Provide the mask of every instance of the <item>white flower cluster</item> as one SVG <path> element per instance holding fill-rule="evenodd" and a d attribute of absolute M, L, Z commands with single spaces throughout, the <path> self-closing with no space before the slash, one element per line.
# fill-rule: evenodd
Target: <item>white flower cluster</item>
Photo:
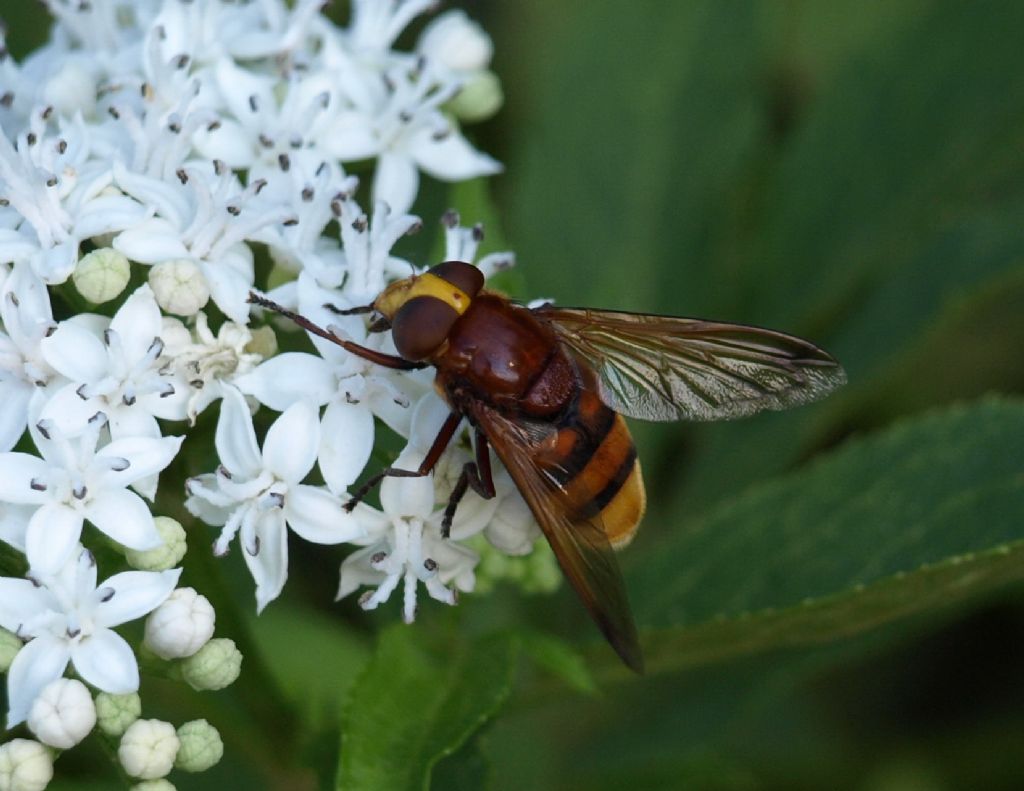
<path fill-rule="evenodd" d="M 46 746 L 67 750 L 94 727 L 122 738 L 120 758 L 133 777 L 162 778 L 183 738 L 121 706 L 139 687 L 134 649 L 112 628 L 149 614 L 144 638 L 152 654 L 181 664 L 183 678 L 196 688 L 217 689 L 237 677 L 241 656 L 229 639 L 211 639 L 215 613 L 207 600 L 191 588 L 176 589 L 187 531 L 151 508 L 161 480 L 182 481 L 179 454 L 204 410 L 220 401 L 215 438 L 219 467 L 187 481 L 187 511 L 221 530 L 213 551 L 224 555 L 236 537 L 256 584 L 257 610 L 279 596 L 288 574 L 288 528 L 312 543 L 359 545 L 342 565 L 339 598 L 367 585 L 363 608 L 377 607 L 403 582 L 403 617 L 413 619 L 419 582 L 434 599 L 453 604 L 457 590 L 472 590 L 479 554 L 460 543 L 476 535 L 506 555 L 528 554 L 539 533 L 507 475 L 496 471 L 497 497 L 487 501 L 470 492 L 456 514 L 450 540 L 440 536 L 444 504 L 468 452 L 460 434 L 431 478 L 385 480 L 379 509 L 361 503 L 350 515 L 342 507 L 370 459 L 378 420 L 408 440 L 398 465 L 416 466 L 446 414 L 426 372 L 397 372 L 376 366 L 314 336 L 309 351 L 277 353 L 278 322 L 260 314 L 252 325 L 249 290 L 272 287 L 272 298 L 364 345 L 394 353 L 388 335 L 369 334 L 362 316 L 337 316 L 338 309 L 367 304 L 392 280 L 418 268 L 391 253 L 396 242 L 422 225 L 411 213 L 422 173 L 449 182 L 495 174 L 501 165 L 466 141 L 458 124 L 491 116 L 502 102 L 488 35 L 460 11 L 445 12 L 425 23 L 412 52 L 394 48 L 409 23 L 434 7 L 434 0 L 352 0 L 349 23 L 341 27 L 322 14 L 322 0 L 231 3 L 224 0 L 46 0 L 54 21 L 49 43 L 19 63 L 7 53 L 0 28 L 0 471 L 0 539 L 24 558 L 0 578 L 0 655 L 8 677 L 8 729 L 25 721 Z M 4 788 L 44 787 L 52 771 L 51 753 L 28 739 L 0 745 L 0 779 Z M 445 215 L 446 258 L 474 262 L 483 233 Z M 261 406 L 280 413 L 260 441 L 252 415 Z M 97 561 L 115 563 L 118 553 L 129 567 L 98 583 Z M 487 276 L 513 262 L 504 252 L 476 262 Z M 272 263 L 269 282 L 256 282 L 258 256 Z M 95 702 L 82 682 L 65 677 L 68 668 L 98 692 Z M 365 176 L 366 199 L 346 164 Z"/>

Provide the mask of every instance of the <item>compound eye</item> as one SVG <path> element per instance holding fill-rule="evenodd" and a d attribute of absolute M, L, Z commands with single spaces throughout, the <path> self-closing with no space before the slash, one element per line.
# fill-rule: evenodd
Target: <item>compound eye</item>
<path fill-rule="evenodd" d="M 454 308 L 438 298 L 429 296 L 420 296 L 407 301 L 397 312 L 392 323 L 392 336 L 397 350 L 405 360 L 418 361 L 426 359 L 444 343 L 459 314 Z"/>
<path fill-rule="evenodd" d="M 446 261 L 431 268 L 429 272 L 454 285 L 471 298 L 475 297 L 483 287 L 484 281 L 483 273 L 474 265 L 460 261 Z"/>

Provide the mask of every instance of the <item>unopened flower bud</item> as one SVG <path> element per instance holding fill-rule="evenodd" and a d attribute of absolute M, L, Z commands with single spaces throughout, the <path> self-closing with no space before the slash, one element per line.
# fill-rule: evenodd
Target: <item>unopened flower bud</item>
<path fill-rule="evenodd" d="M 91 732 L 97 721 L 96 707 L 88 690 L 81 681 L 60 677 L 44 687 L 31 706 L 28 717 L 28 728 L 44 743 L 56 748 L 67 749 L 77 744 Z"/>
<path fill-rule="evenodd" d="M 53 759 L 48 749 L 39 742 L 25 739 L 15 739 L 0 746 L 0 791 L 43 791 L 53 778 Z"/>
<path fill-rule="evenodd" d="M 16 654 L 23 646 L 22 640 L 13 633 L 0 627 L 0 673 L 6 673 L 10 667 Z"/>
<path fill-rule="evenodd" d="M 129 564 L 136 569 L 147 571 L 164 571 L 175 567 L 183 558 L 187 549 L 186 532 L 179 522 L 171 518 L 163 516 L 158 516 L 153 520 L 163 542 L 161 546 L 150 550 L 140 550 L 126 549 L 125 556 Z"/>
<path fill-rule="evenodd" d="M 228 686 L 235 681 L 240 673 L 242 657 L 233 640 L 226 638 L 213 638 L 193 655 L 183 660 L 180 667 L 184 681 L 197 690 L 218 690 Z"/>
<path fill-rule="evenodd" d="M 95 304 L 103 303 L 113 299 L 122 293 L 129 282 L 130 274 L 130 264 L 124 254 L 112 248 L 106 247 L 92 251 L 79 260 L 72 273 L 72 278 L 77 291 L 88 301 Z"/>
<path fill-rule="evenodd" d="M 421 35 L 417 49 L 425 57 L 455 71 L 475 71 L 487 68 L 493 54 L 493 43 L 490 37 L 481 26 L 472 20 L 462 10 L 451 10 L 440 15 L 428 24 Z"/>
<path fill-rule="evenodd" d="M 483 70 L 470 77 L 459 92 L 447 106 L 460 120 L 471 123 L 484 121 L 494 116 L 503 105 L 504 95 L 500 80 L 497 75 L 488 70 Z"/>
<path fill-rule="evenodd" d="M 165 776 L 172 768 L 180 743 L 174 727 L 169 722 L 153 719 L 139 719 L 134 722 L 122 736 L 118 752 L 120 762 L 128 775 L 144 779 L 155 779 Z"/>
<path fill-rule="evenodd" d="M 119 737 L 141 716 L 141 699 L 137 693 L 115 694 L 101 692 L 96 695 L 95 703 L 99 728 L 105 734 L 112 737 Z"/>
<path fill-rule="evenodd" d="M 222 740 L 216 728 L 203 719 L 188 722 L 179 727 L 177 733 L 181 744 L 175 762 L 175 767 L 186 772 L 200 772 L 205 771 L 217 764 L 222 758 L 224 749 Z"/>
<path fill-rule="evenodd" d="M 145 644 L 157 655 L 164 659 L 173 659 L 191 656 L 210 640 L 214 632 L 215 622 L 215 612 L 208 599 L 191 588 L 178 588 L 148 616 L 145 627 Z"/>
<path fill-rule="evenodd" d="M 132 786 L 130 791 L 176 791 L 176 787 L 169 781 L 164 778 L 145 780 Z"/>
<path fill-rule="evenodd" d="M 165 261 L 151 267 L 148 280 L 158 305 L 166 312 L 184 316 L 192 316 L 205 306 L 210 297 L 209 287 L 205 277 L 199 267 L 193 260 L 184 258 Z"/>
<path fill-rule="evenodd" d="M 251 354 L 257 354 L 264 358 L 269 358 L 273 356 L 277 353 L 278 347 L 276 335 L 271 327 L 266 325 L 250 329 L 251 339 L 245 346 L 244 351 Z"/>

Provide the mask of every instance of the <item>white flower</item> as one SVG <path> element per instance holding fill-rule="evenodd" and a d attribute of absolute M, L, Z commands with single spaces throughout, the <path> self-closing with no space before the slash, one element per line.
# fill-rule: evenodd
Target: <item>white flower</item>
<path fill-rule="evenodd" d="M 347 34 L 347 42 L 351 49 L 364 57 L 383 52 L 390 48 L 398 36 L 413 19 L 434 6 L 437 0 L 355 0 L 352 4 L 352 17 Z"/>
<path fill-rule="evenodd" d="M 327 404 L 320 430 L 319 466 L 329 488 L 338 494 L 347 489 L 363 470 L 372 450 L 374 439 L 374 415 L 379 416 L 400 433 L 408 430 L 410 401 L 430 388 L 430 372 L 415 376 L 385 368 L 348 352 L 336 344 L 313 335 L 312 341 L 321 356 L 302 352 L 287 352 L 267 360 L 250 373 L 235 380 L 238 387 L 272 409 L 282 411 L 298 401 L 309 400 L 318 405 Z M 334 327 L 355 342 L 378 350 L 391 339 L 385 335 L 367 335 L 365 324 L 359 316 L 339 317 L 324 307 L 324 303 L 345 304 L 333 294 L 317 288 L 308 278 L 301 277 L 298 283 L 299 309 L 309 320 Z M 393 354 L 393 347 L 382 349 Z"/>
<path fill-rule="evenodd" d="M 88 551 L 83 550 L 55 576 L 42 580 L 0 578 L 0 625 L 30 640 L 15 658 L 7 677 L 9 708 L 7 722 L 9 728 L 25 720 L 33 701 L 48 683 L 62 676 L 69 662 L 83 680 L 104 691 L 121 694 L 137 690 L 139 681 L 138 668 L 132 649 L 111 627 L 139 618 L 157 607 L 175 588 L 181 569 L 158 572 L 126 572 L 115 575 L 96 586 L 96 563 Z"/>
<path fill-rule="evenodd" d="M 55 392 L 42 409 L 41 417 L 52 421 L 70 436 L 84 429 L 88 420 L 98 412 L 103 412 L 109 420 L 111 435 L 116 439 L 131 437 L 161 437 L 156 418 L 179 420 L 185 418 L 185 406 L 189 393 L 183 383 L 165 370 L 164 343 L 161 337 L 162 319 L 151 289 L 146 284 L 135 291 L 116 312 L 106 329 L 100 330 L 101 322 L 94 322 L 92 326 L 79 319 L 67 320 L 41 342 L 43 356 L 50 365 L 70 381 Z"/>
<path fill-rule="evenodd" d="M 222 395 L 225 388 L 255 368 L 263 357 L 251 349 L 254 344 L 253 334 L 246 326 L 230 321 L 223 322 L 216 335 L 210 330 L 205 312 L 198 312 L 191 332 L 177 319 L 165 319 L 163 336 L 166 340 L 165 354 L 170 360 L 171 369 L 177 377 L 188 382 L 191 389 L 186 408 L 188 420 L 194 425 L 197 415 Z"/>
<path fill-rule="evenodd" d="M 0 402 L 4 403 L 0 415 L 0 450 L 10 450 L 24 433 L 27 423 L 30 398 L 36 389 L 45 387 L 58 376 L 43 356 L 40 342 L 58 326 L 53 321 L 48 291 L 41 280 L 26 266 L 16 266 L 5 282 L 0 300 L 0 315 L 6 332 L 0 331 Z"/>
<path fill-rule="evenodd" d="M 415 618 L 417 585 L 422 582 L 432 598 L 450 605 L 456 602 L 455 590 L 472 591 L 475 582 L 473 570 L 480 558 L 475 552 L 440 534 L 443 509 L 435 509 L 436 492 L 434 479 L 427 476 L 416 478 L 386 477 L 382 483 L 380 496 L 382 512 L 361 504 L 355 512 L 369 531 L 368 546 L 350 555 L 342 564 L 337 599 L 343 598 L 364 585 L 374 586 L 377 590 L 364 592 L 359 604 L 365 609 L 374 609 L 388 599 L 400 582 L 404 585 L 402 616 L 407 623 Z M 479 532 L 493 514 L 495 503 L 468 493 L 456 513 L 451 535 L 459 537 Z M 403 469 L 415 470 L 426 453 L 412 439 L 393 466 Z M 422 414 L 427 407 L 421 406 L 416 410 Z"/>
<path fill-rule="evenodd" d="M 14 739 L 0 746 L 0 787 L 6 791 L 43 791 L 53 778 L 53 759 L 49 751 L 40 742 L 24 739 Z"/>
<path fill-rule="evenodd" d="M 338 204 L 338 212 L 344 256 L 345 278 L 341 289 L 353 305 L 369 304 L 393 278 L 407 276 L 414 269 L 409 262 L 391 254 L 391 249 L 401 237 L 418 232 L 422 225 L 420 218 L 401 211 L 394 211 L 386 202 L 378 201 L 374 204 L 372 217 L 368 218 L 354 199 L 345 199 Z"/>
<path fill-rule="evenodd" d="M 51 110 L 45 109 L 33 117 L 31 129 L 20 134 L 16 148 L 0 129 L 0 196 L 15 209 L 23 220 L 16 229 L 0 229 L 0 261 L 27 262 L 38 276 L 50 284 L 62 283 L 70 276 L 77 261 L 79 242 L 84 239 L 123 229 L 141 221 L 146 209 L 126 196 L 103 192 L 111 182 L 110 166 L 90 158 L 89 132 L 80 119 L 63 129 L 60 139 L 45 137 L 46 120 Z"/>
<path fill-rule="evenodd" d="M 187 486 L 190 495 L 185 505 L 192 513 L 212 525 L 225 525 L 213 547 L 216 554 L 223 555 L 237 532 L 240 536 L 244 558 L 255 580 L 258 612 L 279 595 L 287 578 L 287 526 L 307 540 L 325 545 L 353 540 L 364 532 L 357 522 L 343 510 L 339 498 L 320 487 L 301 484 L 313 467 L 320 444 L 320 425 L 316 408 L 306 400 L 293 404 L 271 425 L 260 452 L 247 403 L 237 388 L 225 388 L 215 442 L 221 465 L 217 472 L 190 479 Z"/>
<path fill-rule="evenodd" d="M 163 777 L 172 769 L 180 744 L 175 728 L 169 722 L 153 719 L 139 719 L 132 723 L 122 736 L 118 751 L 118 758 L 126 773 L 131 776 L 143 779 L 154 779 Z"/>
<path fill-rule="evenodd" d="M 67 749 L 77 744 L 91 732 L 96 723 L 97 717 L 95 704 L 87 688 L 77 679 L 58 678 L 45 686 L 32 705 L 28 717 L 29 728 L 43 743 L 61 749 Z"/>
<path fill-rule="evenodd" d="M 191 588 L 181 588 L 174 591 L 147 619 L 145 629 L 145 644 L 159 656 L 165 659 L 183 658 L 194 654 L 213 636 L 215 624 L 215 612 L 208 599 Z"/>
<path fill-rule="evenodd" d="M 100 413 L 89 422 L 86 432 L 74 440 L 68 439 L 54 424 L 44 420 L 31 427 L 32 435 L 43 459 L 24 453 L 10 452 L 0 454 L 0 499 L 10 503 L 36 507 L 33 512 L 22 511 L 9 517 L 27 517 L 24 541 L 30 566 L 35 574 L 49 575 L 61 569 L 77 547 L 85 519 L 117 542 L 133 549 L 151 549 L 160 545 L 161 541 L 146 503 L 128 487 L 163 470 L 175 456 L 183 438 L 171 437 L 156 439 L 138 437 L 116 440 L 96 450 L 104 422 L 104 416 Z"/>
<path fill-rule="evenodd" d="M 266 226 L 294 220 L 289 207 L 274 203 L 268 205 L 254 200 L 265 182 L 257 181 L 242 189 L 234 175 L 223 166 L 211 168 L 185 167 L 178 171 L 179 178 L 171 181 L 138 174 L 116 165 L 113 172 L 119 186 L 155 211 L 158 215 L 135 225 L 115 238 L 112 245 L 134 261 L 145 264 L 156 264 L 168 260 L 191 259 L 201 270 L 215 304 L 232 320 L 244 324 L 250 311 L 246 301 L 253 284 L 253 252 L 243 241 L 254 237 Z"/>
<path fill-rule="evenodd" d="M 344 162 L 377 157 L 373 186 L 373 199 L 386 201 L 395 213 L 405 213 L 412 206 L 418 190 L 420 170 L 444 181 L 459 181 L 500 172 L 502 167 L 496 160 L 474 149 L 462 135 L 454 121 L 439 109 L 457 94 L 461 83 L 441 76 L 428 65 L 424 68 L 397 67 L 388 71 L 387 78 L 376 88 L 354 98 L 354 108 L 338 113 L 329 137 L 324 142 L 324 148 Z"/>

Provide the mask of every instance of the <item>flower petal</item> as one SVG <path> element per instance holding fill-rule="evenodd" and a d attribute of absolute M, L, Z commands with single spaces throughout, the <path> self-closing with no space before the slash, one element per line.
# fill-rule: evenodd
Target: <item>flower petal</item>
<path fill-rule="evenodd" d="M 184 437 L 171 436 L 158 439 L 146 437 L 133 437 L 115 440 L 98 451 L 92 466 L 97 469 L 97 476 L 104 486 L 115 487 L 125 487 L 146 476 L 158 473 L 167 467 L 177 454 Z M 126 460 L 127 466 L 120 468 Z"/>
<path fill-rule="evenodd" d="M 455 129 L 439 140 L 427 125 L 415 133 L 409 145 L 411 153 L 417 164 L 423 171 L 440 180 L 453 181 L 460 181 L 484 175 L 491 175 L 501 172 L 503 167 L 498 161 L 474 149 L 462 135 Z"/>
<path fill-rule="evenodd" d="M 15 452 L 0 453 L 0 500 L 7 502 L 21 504 L 43 504 L 53 496 L 44 491 L 32 488 L 32 481 L 36 480 L 38 485 L 45 481 L 49 466 L 42 459 L 30 454 Z"/>
<path fill-rule="evenodd" d="M 50 635 L 43 635 L 32 640 L 17 652 L 8 672 L 8 683 L 7 687 L 9 706 L 7 720 L 8 729 L 24 721 L 33 702 L 45 686 L 63 675 L 70 657 L 70 651 L 66 642 Z"/>
<path fill-rule="evenodd" d="M 181 569 L 175 569 L 159 572 L 131 571 L 117 574 L 104 581 L 97 590 L 105 592 L 102 599 L 95 607 L 95 621 L 98 627 L 112 627 L 137 619 L 147 614 L 163 603 L 174 589 L 180 577 Z"/>
<path fill-rule="evenodd" d="M 263 453 L 264 467 L 280 479 L 290 484 L 298 483 L 309 473 L 315 461 L 320 442 L 320 427 L 318 410 L 307 400 L 301 400 L 289 407 L 270 427 L 264 441 Z"/>
<path fill-rule="evenodd" d="M 144 284 L 133 292 L 117 311 L 111 321 L 109 329 L 117 334 L 123 349 L 125 362 L 131 367 L 143 359 L 156 338 L 160 336 L 162 325 L 161 313 L 149 284 Z"/>
<path fill-rule="evenodd" d="M 119 234 L 113 241 L 113 247 L 131 260 L 145 264 L 151 264 L 173 259 L 190 257 L 188 250 L 181 240 L 179 232 L 170 223 L 160 218 L 152 218 L 139 223 L 134 227 Z"/>
<path fill-rule="evenodd" d="M 336 382 L 329 365 L 324 359 L 308 353 L 287 352 L 278 355 L 258 366 L 252 371 L 234 380 L 240 391 L 253 396 L 261 403 L 277 411 L 283 411 L 300 399 L 310 399 L 319 405 L 326 403 L 333 397 L 336 389 Z"/>
<path fill-rule="evenodd" d="M 373 448 L 375 430 L 372 412 L 364 405 L 347 404 L 336 399 L 330 402 L 325 411 L 321 427 L 319 455 L 319 466 L 324 479 L 331 491 L 339 493 L 347 489 L 365 468 Z"/>
<path fill-rule="evenodd" d="M 385 477 L 381 485 L 380 496 L 382 508 L 391 518 L 413 518 L 428 519 L 433 510 L 435 499 L 434 481 L 428 475 L 420 477 Z M 408 445 L 395 462 L 394 467 L 406 470 L 416 470 L 424 457 L 424 451 Z"/>
<path fill-rule="evenodd" d="M 0 450 L 8 451 L 15 446 L 25 431 L 28 406 L 33 390 L 33 386 L 21 380 L 12 379 L 0 383 L 0 403 L 3 407 L 0 411 Z"/>
<path fill-rule="evenodd" d="M 403 214 L 411 208 L 415 199 L 419 184 L 419 174 L 415 164 L 411 158 L 403 154 L 385 152 L 379 157 L 373 180 L 373 201 L 385 201 L 394 214 Z"/>
<path fill-rule="evenodd" d="M 274 509 L 263 514 L 256 523 L 255 532 L 255 555 L 244 536 L 242 542 L 242 554 L 256 584 L 257 613 L 261 612 L 265 606 L 278 597 L 287 579 L 288 569 L 287 535 L 284 516 L 280 509 Z"/>
<path fill-rule="evenodd" d="M 151 512 L 141 497 L 133 492 L 123 489 L 106 489 L 96 494 L 84 509 L 84 516 L 102 532 L 128 548 L 139 550 L 153 549 L 162 545 L 162 540 L 156 528 Z"/>
<path fill-rule="evenodd" d="M 343 509 L 341 500 L 322 488 L 306 485 L 298 485 L 290 488 L 286 496 L 284 510 L 287 523 L 295 533 L 310 542 L 330 545 L 349 541 L 364 534 L 364 530 L 355 517 Z"/>
<path fill-rule="evenodd" d="M 3 577 L 0 581 L 0 626 L 17 634 L 23 634 L 23 626 L 35 617 L 57 606 L 53 596 L 45 587 L 39 586 L 27 579 Z M 25 636 L 35 636 L 29 633 Z"/>
<path fill-rule="evenodd" d="M 241 393 L 235 387 L 226 387 L 221 404 L 221 410 L 216 430 L 215 443 L 220 460 L 226 469 L 234 475 L 250 478 L 256 477 L 262 470 L 263 464 L 248 405 Z"/>
<path fill-rule="evenodd" d="M 83 518 L 79 511 L 59 503 L 49 503 L 40 507 L 30 519 L 26 532 L 26 553 L 32 573 L 45 577 L 59 572 L 77 547 L 82 532 Z"/>
<path fill-rule="evenodd" d="M 107 352 L 101 340 L 89 330 L 77 322 L 66 321 L 60 323 L 55 331 L 48 337 L 43 338 L 40 343 L 41 352 L 48 363 L 55 369 L 73 382 L 97 382 L 106 375 L 108 364 Z"/>
<path fill-rule="evenodd" d="M 139 673 L 136 658 L 129 644 L 119 635 L 109 629 L 101 628 L 83 639 L 71 648 L 71 660 L 77 673 L 83 680 L 99 689 L 112 694 L 127 694 L 138 690 L 139 682 Z"/>

